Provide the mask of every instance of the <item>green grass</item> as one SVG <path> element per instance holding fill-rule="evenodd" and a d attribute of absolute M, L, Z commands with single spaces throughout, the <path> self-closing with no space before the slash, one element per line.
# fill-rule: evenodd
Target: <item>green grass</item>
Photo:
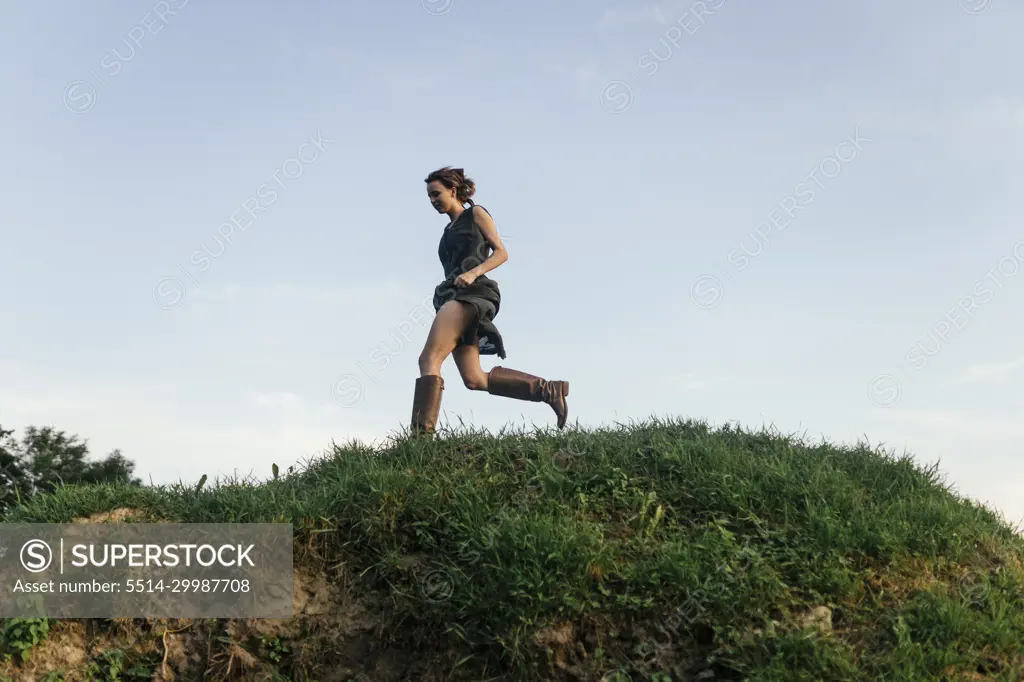
<path fill-rule="evenodd" d="M 7 521 L 61 522 L 120 507 L 140 509 L 153 517 L 178 522 L 289 522 L 295 524 L 297 565 L 315 567 L 361 598 L 377 594 L 378 616 L 394 646 L 432 663 L 438 680 L 455 668 L 450 679 L 613 679 L 617 670 L 633 679 L 689 680 L 708 670 L 716 680 L 1024 680 L 1024 540 L 992 511 L 952 494 L 936 471 L 879 449 L 806 443 L 780 434 L 656 419 L 608 430 L 488 434 L 461 430 L 426 440 L 400 439 L 377 451 L 353 443 L 288 475 L 266 481 L 233 480 L 207 486 L 65 488 L 12 511 Z M 285 679 L 305 679 L 310 670 L 293 645 L 280 644 L 273 655 Z M 830 631 L 800 627 L 801 614 L 818 605 L 831 609 Z"/>

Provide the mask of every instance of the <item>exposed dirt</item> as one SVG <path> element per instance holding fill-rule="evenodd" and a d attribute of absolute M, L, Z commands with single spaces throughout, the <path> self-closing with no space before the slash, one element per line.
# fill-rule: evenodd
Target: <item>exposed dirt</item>
<path fill-rule="evenodd" d="M 321 682 L 347 682 L 352 679 L 391 682 L 417 678 L 413 671 L 424 668 L 415 657 L 386 646 L 380 630 L 382 602 L 373 595 L 354 596 L 332 583 L 323 574 L 297 568 L 292 579 L 296 616 L 288 619 L 121 619 L 52 621 L 48 638 L 32 649 L 26 662 L 14 661 L 0 662 L 0 681 L 35 682 L 46 679 L 46 673 L 63 673 L 63 682 L 107 681 L 111 663 L 97 658 L 106 651 L 124 652 L 129 668 L 140 664 L 146 671 L 146 677 L 126 677 L 130 680 L 150 679 L 157 682 L 182 682 L 186 680 L 248 680 L 273 679 L 282 659 L 289 659 L 292 669 L 305 669 Z M 83 522 L 97 522 L 97 516 Z"/>
<path fill-rule="evenodd" d="M 76 518 L 72 519 L 72 523 L 121 523 L 142 521 L 146 518 L 146 514 L 140 510 L 128 508 L 118 508 L 110 511 L 97 513 L 85 518 Z"/>

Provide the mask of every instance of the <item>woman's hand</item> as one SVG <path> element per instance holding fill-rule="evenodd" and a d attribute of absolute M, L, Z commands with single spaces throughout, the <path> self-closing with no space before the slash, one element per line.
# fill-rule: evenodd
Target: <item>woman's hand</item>
<path fill-rule="evenodd" d="M 479 276 L 471 271 L 469 271 L 459 275 L 456 279 L 454 283 L 456 287 L 462 287 L 471 285 Z"/>

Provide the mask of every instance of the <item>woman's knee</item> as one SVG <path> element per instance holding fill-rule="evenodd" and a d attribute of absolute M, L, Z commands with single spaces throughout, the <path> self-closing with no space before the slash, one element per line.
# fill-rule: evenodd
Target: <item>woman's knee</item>
<path fill-rule="evenodd" d="M 466 388 L 470 390 L 481 391 L 486 390 L 487 386 L 487 376 L 482 372 L 478 374 L 476 373 L 463 375 L 463 381 Z"/>
<path fill-rule="evenodd" d="M 420 370 L 424 372 L 438 369 L 443 362 L 446 356 L 442 349 L 432 346 L 428 346 L 424 348 L 419 357 L 418 362 Z"/>

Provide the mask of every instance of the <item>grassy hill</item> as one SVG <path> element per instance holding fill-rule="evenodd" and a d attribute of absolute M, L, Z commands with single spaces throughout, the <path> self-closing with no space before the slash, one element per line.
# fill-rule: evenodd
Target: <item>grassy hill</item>
<path fill-rule="evenodd" d="M 996 514 L 949 491 L 936 470 L 881 450 L 803 443 L 799 439 L 690 422 L 654 420 L 609 430 L 487 434 L 459 430 L 427 441 L 397 440 L 378 451 L 353 443 L 292 473 L 260 482 L 235 480 L 207 486 L 67 488 L 12 511 L 7 521 L 62 522 L 112 512 L 108 520 L 199 522 L 291 522 L 295 525 L 296 617 L 286 621 L 7 621 L 2 636 L 7 651 L 25 651 L 0 670 L 11 679 L 199 679 L 360 681 L 437 680 L 691 680 L 828 681 L 1024 680 L 1024 541 Z"/>

